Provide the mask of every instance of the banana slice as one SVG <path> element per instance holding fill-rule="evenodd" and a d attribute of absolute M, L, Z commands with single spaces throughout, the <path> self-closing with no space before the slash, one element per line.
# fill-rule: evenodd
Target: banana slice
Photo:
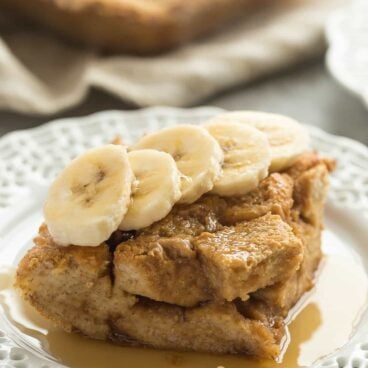
<path fill-rule="evenodd" d="M 236 196 L 243 195 L 257 187 L 259 182 L 268 175 L 268 170 L 271 160 L 271 153 L 269 144 L 266 135 L 255 128 L 238 123 L 223 122 L 219 121 L 206 124 L 205 127 L 209 132 L 219 143 L 224 153 L 224 162 L 222 168 L 222 174 L 215 182 L 212 192 L 222 196 Z"/>
<path fill-rule="evenodd" d="M 270 172 L 280 171 L 289 167 L 300 154 L 308 150 L 309 146 L 309 136 L 307 130 L 298 122 L 288 117 L 282 115 L 251 111 L 236 111 L 223 114 L 210 121 L 223 121 L 247 124 L 255 127 L 267 135 L 271 148 L 272 162 L 271 160 Z"/>
<path fill-rule="evenodd" d="M 168 153 L 150 149 L 148 149 L 128 152 L 129 161 L 132 167 L 136 180 L 133 186 L 133 191 L 130 204 L 128 210 L 119 227 L 122 230 L 135 230 L 146 227 L 163 218 L 168 214 L 174 205 L 181 197 L 180 182 L 181 175 L 173 158 Z"/>
<path fill-rule="evenodd" d="M 181 182 L 181 188 L 182 196 L 179 203 L 191 203 L 198 199 L 201 195 L 209 191 L 213 188 L 214 182 L 221 173 L 221 166 L 223 159 L 223 153 L 217 141 L 202 127 L 191 125 L 178 125 L 176 126 L 167 128 L 155 133 L 148 134 L 140 139 L 137 144 L 132 147 L 133 150 L 150 148 L 169 153 L 174 159 L 179 170 L 183 175 Z"/>
<path fill-rule="evenodd" d="M 130 200 L 131 188 L 134 177 L 125 147 L 110 144 L 105 146 L 89 150 L 71 162 L 59 175 L 50 188 L 44 208 L 45 221 L 54 240 L 61 245 L 97 246 L 109 238 L 112 233 L 117 229 L 127 211 Z"/>

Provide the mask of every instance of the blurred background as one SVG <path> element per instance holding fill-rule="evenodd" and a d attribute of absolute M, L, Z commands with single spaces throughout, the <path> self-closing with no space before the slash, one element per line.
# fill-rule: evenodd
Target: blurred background
<path fill-rule="evenodd" d="M 86 115 L 98 111 L 114 109 L 130 110 L 150 106 L 166 105 L 185 107 L 208 105 L 234 110 L 245 109 L 282 113 L 335 134 L 347 136 L 368 144 L 367 84 L 368 78 L 368 26 L 366 20 L 368 2 L 360 0 L 217 0 L 183 1 L 177 0 L 148 2 L 119 0 L 104 1 L 98 0 L 0 0 L 0 136 L 15 129 L 31 128 L 57 118 Z"/>

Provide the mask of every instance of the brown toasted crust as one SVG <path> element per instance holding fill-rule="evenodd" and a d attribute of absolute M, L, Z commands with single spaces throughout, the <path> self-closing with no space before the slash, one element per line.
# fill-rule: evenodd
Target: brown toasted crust
<path fill-rule="evenodd" d="M 148 301 L 138 303 L 132 307 L 129 316 L 124 316 L 114 321 L 114 328 L 118 331 L 122 331 L 129 336 L 134 336 L 136 340 L 144 344 L 158 348 L 166 347 L 170 349 L 220 353 L 245 354 L 270 358 L 275 358 L 279 353 L 279 344 L 285 332 L 281 318 L 270 315 L 267 308 L 263 310 L 253 302 L 248 303 L 248 311 L 258 311 L 256 318 L 250 318 L 251 313 L 243 314 L 235 303 L 207 304 L 194 308 L 181 308 L 176 306 Z"/>
<path fill-rule="evenodd" d="M 321 160 L 316 154 L 302 156 L 289 170 L 288 168 L 287 173 L 294 181 L 294 189 L 293 193 L 294 203 L 289 221 L 295 233 L 303 242 L 304 253 L 304 257 L 299 270 L 287 280 L 257 291 L 253 296 L 262 300 L 272 307 L 277 309 L 280 314 L 286 316 L 289 310 L 295 303 L 305 292 L 313 287 L 314 281 L 314 274 L 322 257 L 321 246 L 321 231 L 323 227 L 323 217 L 324 207 L 328 189 L 329 173 L 335 169 L 336 163 L 332 160 Z"/>
<path fill-rule="evenodd" d="M 284 317 L 305 291 L 312 287 L 314 280 L 314 273 L 321 259 L 320 236 L 322 225 L 322 213 L 328 182 L 328 173 L 334 164 L 313 153 L 301 157 L 289 170 L 279 176 L 273 184 L 262 186 L 258 197 L 254 194 L 247 197 L 259 211 L 237 201 L 238 210 L 255 214 L 255 218 L 238 224 L 224 225 L 223 209 L 230 206 L 229 201 L 216 197 L 200 201 L 190 209 L 173 210 L 183 218 L 185 213 L 194 219 L 182 227 L 173 219 L 161 222 L 162 228 L 154 226 L 141 232 L 139 236 L 120 245 L 112 255 L 105 244 L 95 248 L 60 247 L 53 243 L 45 226 L 41 226 L 39 236 L 35 241 L 36 246 L 29 251 L 18 266 L 16 282 L 24 297 L 41 313 L 67 331 L 77 330 L 90 337 L 102 339 L 113 339 L 124 343 L 182 350 L 204 351 L 218 353 L 244 353 L 266 358 L 275 358 L 280 350 L 280 342 L 285 334 Z M 247 300 L 237 298 L 230 301 L 221 300 L 213 289 L 222 282 L 216 279 L 218 273 L 232 281 L 231 272 L 232 266 L 221 258 L 227 254 L 240 255 L 234 234 L 238 230 L 238 237 L 244 241 L 244 250 L 255 255 L 260 248 L 266 251 L 257 253 L 266 258 L 272 249 L 283 249 L 283 242 L 296 238 L 290 245 L 299 257 L 301 245 L 303 258 L 299 268 L 290 274 L 285 271 L 294 257 L 274 257 L 287 267 L 272 266 L 276 274 L 286 272 L 283 282 L 270 278 L 268 286 L 250 294 Z M 129 254 L 147 257 L 151 251 L 153 259 L 162 261 L 154 252 L 163 252 L 168 260 L 157 264 L 147 262 L 148 270 L 142 271 L 148 275 L 161 269 L 162 273 L 151 285 L 152 289 L 163 282 L 162 295 L 166 298 L 167 291 L 175 293 L 175 283 L 179 288 L 175 297 L 183 301 L 185 292 L 198 281 L 200 293 L 205 292 L 209 299 L 205 302 L 191 307 L 179 306 L 140 296 L 138 290 L 128 292 L 122 264 L 129 265 Z M 198 262 L 200 272 L 203 266 L 200 249 L 217 268 L 212 283 L 200 277 L 191 267 Z M 158 249 L 148 247 L 152 240 L 163 242 Z M 206 205 L 213 209 L 211 221 L 207 221 Z M 181 290 L 179 283 L 187 278 L 192 281 Z M 259 267 L 263 261 L 256 256 L 253 260 Z M 276 242 L 271 248 L 267 248 L 267 240 Z M 259 235 L 264 233 L 265 243 L 259 242 Z M 247 266 L 246 260 L 238 265 L 242 270 Z M 216 253 L 215 247 L 230 249 Z M 179 260 L 188 265 L 182 270 Z M 248 247 L 254 243 L 255 253 Z M 160 234 L 160 230 L 165 233 L 165 240 Z M 136 253 L 137 249 L 144 251 L 140 254 Z M 281 179 L 282 185 L 276 185 Z"/>
<path fill-rule="evenodd" d="M 95 298 L 108 300 L 111 294 L 111 283 L 107 267 L 110 256 L 106 245 L 82 249 L 75 247 L 61 248 L 48 241 L 49 237 L 47 229 L 44 225 L 40 229 L 40 235 L 35 241 L 37 245 L 26 254 L 17 270 L 17 286 L 21 288 L 24 296 L 41 314 L 50 319 L 56 324 L 62 325 L 65 330 L 69 332 L 76 329 L 81 330 L 95 338 L 104 338 L 107 334 L 107 328 L 104 322 L 105 318 L 105 311 L 101 308 L 94 308 Z M 80 312 L 84 305 L 88 306 L 84 311 L 81 319 Z"/>
<path fill-rule="evenodd" d="M 267 214 L 249 222 L 227 227 L 215 232 L 203 232 L 198 236 L 188 237 L 162 237 L 155 235 L 144 235 L 120 244 L 115 251 L 115 273 L 118 277 L 119 282 L 127 292 L 147 297 L 152 299 L 182 306 L 194 306 L 201 302 L 217 299 L 231 301 L 237 298 L 248 299 L 248 294 L 258 289 L 290 277 L 299 267 L 303 254 L 302 244 L 299 238 L 294 235 L 292 228 L 277 215 Z"/>
<path fill-rule="evenodd" d="M 187 1 L 175 0 L 148 1 L 128 0 L 123 1 L 91 0 L 71 0 L 67 1 L 57 0 L 1 0 L 0 8 L 12 11 L 19 15 L 26 16 L 32 20 L 44 25 L 73 40 L 97 47 L 104 50 L 131 52 L 141 54 L 157 53 L 171 48 L 206 34 L 243 15 L 253 8 L 269 2 L 269 0 L 191 0 Z"/>
<path fill-rule="evenodd" d="M 277 215 L 279 215 L 284 221 L 290 217 L 290 212 L 293 205 L 293 198 L 294 182 L 292 178 L 286 174 L 274 173 L 260 183 L 257 189 L 240 198 L 229 198 L 226 200 L 227 204 L 222 212 L 221 221 L 226 225 L 232 224 L 244 221 L 248 221 L 270 213 Z"/>
<path fill-rule="evenodd" d="M 250 293 L 264 287 L 289 278 L 299 267 L 303 257 L 303 249 L 300 239 L 295 236 L 290 226 L 277 215 L 268 214 L 245 223 L 240 223 L 213 234 L 203 233 L 192 241 L 198 250 L 204 271 L 214 291 L 214 299 L 232 301 L 238 298 L 244 300 L 248 299 Z"/>
<path fill-rule="evenodd" d="M 117 281 L 128 292 L 150 298 L 154 300 L 166 302 L 183 306 L 193 306 L 203 301 L 209 300 L 213 293 L 210 289 L 210 285 L 203 272 L 196 250 L 189 239 L 173 238 L 162 238 L 158 236 L 142 236 L 135 240 L 129 241 L 118 246 L 115 252 L 115 260 L 114 264 Z"/>

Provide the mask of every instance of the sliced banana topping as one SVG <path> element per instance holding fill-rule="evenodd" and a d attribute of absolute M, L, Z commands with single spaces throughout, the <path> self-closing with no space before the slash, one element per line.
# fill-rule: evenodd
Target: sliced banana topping
<path fill-rule="evenodd" d="M 191 203 L 198 199 L 201 195 L 209 191 L 213 188 L 214 182 L 221 173 L 221 166 L 223 159 L 223 153 L 220 146 L 214 138 L 202 127 L 191 125 L 178 125 L 176 126 L 167 128 L 157 132 L 149 134 L 141 138 L 136 145 L 132 147 L 133 150 L 150 148 L 165 152 L 171 155 L 174 159 L 179 170 L 184 176 L 181 181 L 181 188 L 182 196 L 179 203 Z"/>
<path fill-rule="evenodd" d="M 268 170 L 271 160 L 271 153 L 269 144 L 266 135 L 253 127 L 238 123 L 222 122 L 219 120 L 204 125 L 209 132 L 219 143 L 224 153 L 224 162 L 222 168 L 222 174 L 215 182 L 212 192 L 222 196 L 237 196 L 244 195 L 258 186 L 259 181 L 268 176 Z"/>
<path fill-rule="evenodd" d="M 243 123 L 255 127 L 267 135 L 271 148 L 272 162 L 271 160 L 270 172 L 280 171 L 290 166 L 294 161 L 296 157 L 307 150 L 309 145 L 309 138 L 307 130 L 298 122 L 286 116 L 261 112 L 251 111 L 234 111 L 217 116 L 210 121 Z"/>
<path fill-rule="evenodd" d="M 44 208 L 45 221 L 55 242 L 61 245 L 97 246 L 107 240 L 115 230 L 137 230 L 148 226 L 166 216 L 176 203 L 193 203 L 204 194 L 210 192 L 223 196 L 238 196 L 243 195 L 256 188 L 261 180 L 267 176 L 268 172 L 280 171 L 290 166 L 298 155 L 308 150 L 309 138 L 306 129 L 293 119 L 281 115 L 250 111 L 238 111 L 223 114 L 212 119 L 203 126 L 187 125 L 177 125 L 144 136 L 126 152 L 126 148 L 117 141 L 112 144 L 90 150 L 72 161 L 59 175 L 50 188 Z"/>
<path fill-rule="evenodd" d="M 54 240 L 61 245 L 97 246 L 109 238 L 112 233 L 117 229 L 127 211 L 130 200 L 131 188 L 134 177 L 125 148 L 112 144 L 90 150 L 73 160 L 59 175 L 50 188 L 44 208 L 45 221 Z"/>
<path fill-rule="evenodd" d="M 130 151 L 128 157 L 136 179 L 133 186 L 133 190 L 130 204 L 128 210 L 119 227 L 122 230 L 136 230 L 148 226 L 157 221 L 165 217 L 170 211 L 174 205 L 181 197 L 180 182 L 181 175 L 172 156 L 164 152 L 150 149 Z"/>

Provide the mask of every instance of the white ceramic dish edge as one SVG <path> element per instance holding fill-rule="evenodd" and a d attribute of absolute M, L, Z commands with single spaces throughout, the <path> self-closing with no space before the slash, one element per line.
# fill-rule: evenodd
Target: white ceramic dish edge
<path fill-rule="evenodd" d="M 326 63 L 329 70 L 333 77 L 343 86 L 348 90 L 358 96 L 365 104 L 368 108 L 368 75 L 366 66 L 368 62 L 368 24 L 366 20 L 366 15 L 368 12 L 368 2 L 365 0 L 353 0 L 337 11 L 330 17 L 326 25 L 326 35 L 329 46 L 326 56 Z"/>

